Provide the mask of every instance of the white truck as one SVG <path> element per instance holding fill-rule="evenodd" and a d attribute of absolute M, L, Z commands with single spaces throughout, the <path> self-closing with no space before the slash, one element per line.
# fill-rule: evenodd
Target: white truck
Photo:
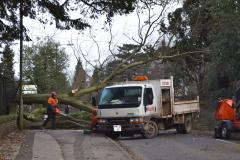
<path fill-rule="evenodd" d="M 179 101 L 175 101 L 174 98 L 173 77 L 169 79 L 151 80 L 132 81 L 128 81 L 110 86 L 104 88 L 100 97 L 97 112 L 97 131 L 105 133 L 108 136 L 114 139 L 118 138 L 121 135 L 125 135 L 129 136 L 140 133 L 146 138 L 153 138 L 158 135 L 160 129 L 165 129 L 176 128 L 178 133 L 190 133 L 193 119 L 199 116 L 200 111 L 199 104 L 199 100 L 198 95 L 195 100 Z"/>

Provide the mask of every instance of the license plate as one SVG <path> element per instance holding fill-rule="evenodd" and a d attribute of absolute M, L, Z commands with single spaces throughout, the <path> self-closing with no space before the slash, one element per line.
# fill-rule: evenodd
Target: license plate
<path fill-rule="evenodd" d="M 121 130 L 121 125 L 113 125 L 113 128 L 115 132 L 120 132 Z"/>

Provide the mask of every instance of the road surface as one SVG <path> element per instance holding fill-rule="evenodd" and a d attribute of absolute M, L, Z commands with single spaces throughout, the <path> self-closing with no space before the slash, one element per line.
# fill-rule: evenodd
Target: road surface
<path fill-rule="evenodd" d="M 141 137 L 130 138 L 122 137 L 118 140 L 114 141 L 102 135 L 94 134 L 83 134 L 82 131 L 70 130 L 36 130 L 34 131 L 29 131 L 15 159 L 18 160 L 49 160 L 104 160 L 180 160 L 240 160 L 240 139 L 234 138 L 234 135 L 232 141 L 216 140 L 211 135 L 205 134 L 199 134 L 199 131 L 191 134 L 176 134 L 176 131 L 161 132 L 155 139 L 144 139 Z"/>
<path fill-rule="evenodd" d="M 156 138 L 152 139 L 142 139 L 141 137 L 137 138 L 119 138 L 118 143 L 126 149 L 132 154 L 135 159 L 142 160 L 240 160 L 240 144 L 238 144 L 240 141 L 239 139 L 233 136 L 233 140 L 229 141 L 221 140 L 217 140 L 213 138 L 210 134 L 200 134 L 197 132 L 190 134 L 178 134 L 174 131 L 164 132 L 159 134 Z"/>

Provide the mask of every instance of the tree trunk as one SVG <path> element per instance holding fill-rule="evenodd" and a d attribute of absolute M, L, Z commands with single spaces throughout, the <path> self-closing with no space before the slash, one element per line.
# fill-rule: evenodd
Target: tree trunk
<path fill-rule="evenodd" d="M 93 107 L 87 103 L 84 103 L 83 101 L 76 99 L 78 97 L 71 97 L 71 96 L 64 94 L 60 94 L 62 95 L 58 95 L 59 103 L 62 104 L 71 105 L 71 106 L 88 112 L 92 112 L 93 111 Z M 39 94 L 35 95 L 25 95 L 23 96 L 23 100 L 24 104 L 40 104 L 47 105 L 47 100 L 49 96 L 49 94 Z"/>

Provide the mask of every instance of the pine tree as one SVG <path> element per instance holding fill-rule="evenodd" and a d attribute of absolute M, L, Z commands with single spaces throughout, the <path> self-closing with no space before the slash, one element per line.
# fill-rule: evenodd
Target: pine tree
<path fill-rule="evenodd" d="M 14 53 L 12 49 L 11 49 L 9 45 L 6 45 L 5 48 L 2 53 L 3 54 L 1 60 L 2 61 L 1 65 L 1 69 L 0 71 L 3 76 L 7 78 L 8 82 L 12 83 L 13 81 L 14 83 L 14 68 L 13 70 L 14 64 Z"/>
<path fill-rule="evenodd" d="M 82 66 L 82 62 L 79 60 L 77 63 L 75 70 L 73 81 L 72 88 L 75 89 L 80 89 L 85 87 L 86 85 L 86 73 Z"/>

